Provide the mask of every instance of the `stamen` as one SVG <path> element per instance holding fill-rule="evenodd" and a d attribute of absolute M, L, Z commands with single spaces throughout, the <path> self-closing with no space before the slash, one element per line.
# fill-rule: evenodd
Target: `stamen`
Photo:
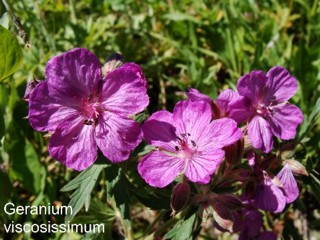
<path fill-rule="evenodd" d="M 196 144 L 192 139 L 191 142 L 194 148 L 195 146 L 196 148 Z"/>
<path fill-rule="evenodd" d="M 179 151 L 179 147 L 177 146 L 175 146 L 175 150 L 178 151 Z"/>
<path fill-rule="evenodd" d="M 84 124 L 87 125 L 92 125 L 93 123 L 93 121 L 91 120 L 86 119 L 85 121 L 84 119 Z"/>

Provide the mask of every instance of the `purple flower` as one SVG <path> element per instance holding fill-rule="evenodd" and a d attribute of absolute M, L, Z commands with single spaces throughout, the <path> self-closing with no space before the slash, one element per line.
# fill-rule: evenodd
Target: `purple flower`
<path fill-rule="evenodd" d="M 49 145 L 49 152 L 51 156 L 67 166 L 76 170 L 82 170 L 93 164 L 97 158 L 98 147 L 111 162 L 115 163 L 127 160 L 131 151 L 142 141 L 142 132 L 138 124 L 129 117 L 141 111 L 148 105 L 149 100 L 146 93 L 147 84 L 140 67 L 133 63 L 127 63 L 112 71 L 103 78 L 101 71 L 101 65 L 97 57 L 86 49 L 77 48 L 50 59 L 47 64 L 45 73 L 46 79 L 37 85 L 29 95 L 29 120 L 32 127 L 39 131 L 46 131 L 52 133 Z"/>
<path fill-rule="evenodd" d="M 197 89 L 190 88 L 187 93 L 188 98 L 192 101 L 204 101 L 208 103 L 212 108 L 213 113 L 213 117 L 216 119 L 220 118 L 227 117 L 229 116 L 230 108 L 231 107 L 229 107 L 231 103 L 240 99 L 242 99 L 238 94 L 238 93 L 230 89 L 225 90 L 220 93 L 216 100 L 213 100 L 208 96 L 199 92 Z"/>
<path fill-rule="evenodd" d="M 297 185 L 297 183 L 290 168 L 288 164 L 285 164 L 281 171 L 277 174 L 277 177 L 281 182 L 283 186 L 285 194 L 286 203 L 290 203 L 294 201 L 298 198 L 299 194 L 299 189 Z"/>
<path fill-rule="evenodd" d="M 237 218 L 235 224 L 236 228 L 242 229 L 241 230 L 239 240 L 242 240 L 251 239 L 257 236 L 260 232 L 260 230 L 263 224 L 262 214 L 257 210 L 256 209 L 252 209 L 248 210 L 249 209 L 244 209 L 241 211 L 242 215 L 241 213 L 242 218 Z"/>
<path fill-rule="evenodd" d="M 224 155 L 223 147 L 231 144 L 238 140 L 242 134 L 235 121 L 231 119 L 221 119 L 212 121 L 212 113 L 209 104 L 203 101 L 194 101 L 186 100 L 177 103 L 172 113 L 163 110 L 155 113 L 143 124 L 142 129 L 147 143 L 157 147 L 157 150 L 150 153 L 143 157 L 138 166 L 138 170 L 141 175 L 149 185 L 157 187 L 164 187 L 171 183 L 179 174 L 183 173 L 190 181 L 205 184 L 210 182 L 210 177 L 215 171 L 223 159 Z"/>
<path fill-rule="evenodd" d="M 279 137 L 280 139 L 287 140 L 294 138 L 296 134 L 296 129 L 303 119 L 303 115 L 299 108 L 286 102 L 294 95 L 297 90 L 297 82 L 295 78 L 291 76 L 289 72 L 284 68 L 280 66 L 275 67 L 271 68 L 267 74 L 259 70 L 253 71 L 243 76 L 238 81 L 237 88 L 239 95 L 243 97 L 237 101 L 233 101 L 229 106 L 231 110 L 230 117 L 234 119 L 238 122 L 249 121 L 248 134 L 253 146 L 254 147 L 267 153 L 271 151 L 273 144 L 273 136 Z"/>
<path fill-rule="evenodd" d="M 263 172 L 263 178 L 262 182 L 258 184 L 256 190 L 255 195 L 253 201 L 253 205 L 258 208 L 276 213 L 278 213 L 282 211 L 285 207 L 286 202 L 284 194 L 281 187 L 279 184 L 275 184 L 277 179 L 278 178 L 271 179 L 266 172 Z"/>

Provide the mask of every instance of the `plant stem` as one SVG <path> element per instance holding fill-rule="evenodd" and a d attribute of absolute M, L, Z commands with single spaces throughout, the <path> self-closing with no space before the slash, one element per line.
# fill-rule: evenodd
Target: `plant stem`
<path fill-rule="evenodd" d="M 149 240 L 154 239 L 154 238 L 159 236 L 167 229 L 172 226 L 181 219 L 183 215 L 184 215 L 186 211 L 185 211 L 178 213 L 176 216 L 170 219 L 161 226 L 158 230 L 151 234 L 146 237 L 145 240 Z"/>
<path fill-rule="evenodd" d="M 19 36 L 22 38 L 25 43 L 26 47 L 29 48 L 31 47 L 31 45 L 28 38 L 27 34 L 24 29 L 19 18 L 17 17 L 16 17 L 7 1 L 6 0 L 2 0 L 3 3 L 7 11 L 10 15 L 13 20 L 14 23 L 18 31 Z"/>

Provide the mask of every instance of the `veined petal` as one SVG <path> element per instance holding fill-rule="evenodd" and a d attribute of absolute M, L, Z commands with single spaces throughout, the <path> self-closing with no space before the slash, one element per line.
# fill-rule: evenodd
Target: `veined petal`
<path fill-rule="evenodd" d="M 94 127 L 91 125 L 84 125 L 81 118 L 76 118 L 72 120 L 70 118 L 61 124 L 61 127 L 56 130 L 51 137 L 49 145 L 49 152 L 51 156 L 63 164 L 70 168 L 80 171 L 87 168 L 95 162 L 97 158 L 97 147 L 96 142 L 94 136 Z"/>
<path fill-rule="evenodd" d="M 94 54 L 87 50 L 82 48 L 77 48 L 72 50 L 55 57 L 51 58 L 47 63 L 45 72 L 46 80 L 53 86 L 61 92 L 66 96 L 75 97 L 87 97 L 91 94 L 97 93 L 97 89 L 101 87 L 102 82 L 101 65 L 98 58 Z"/>
<path fill-rule="evenodd" d="M 296 134 L 296 129 L 298 125 L 302 123 L 303 119 L 303 115 L 300 109 L 294 105 L 292 104 L 281 104 L 283 105 L 278 105 L 274 107 L 273 108 L 273 114 L 269 121 L 271 128 L 272 131 L 274 135 L 284 140 L 288 140 L 294 138 Z"/>
<path fill-rule="evenodd" d="M 226 146 L 230 145 L 234 143 L 242 137 L 242 131 L 237 127 L 237 123 L 233 120 L 228 118 L 222 118 L 220 119 L 214 120 L 208 125 L 207 125 L 206 129 L 202 131 L 202 133 L 197 136 L 194 140 L 197 144 L 199 150 L 203 151 L 207 149 L 220 149 Z"/>
<path fill-rule="evenodd" d="M 184 167 L 185 163 L 182 159 L 173 156 L 169 156 L 164 153 L 160 151 L 155 151 L 148 154 L 142 158 L 138 165 L 138 172 L 147 183 L 152 186 L 162 188 L 170 184 L 177 177 L 179 173 L 181 173 Z"/>
<path fill-rule="evenodd" d="M 176 130 L 180 135 L 181 133 L 185 134 L 189 133 L 195 142 L 199 137 L 204 137 L 204 132 L 207 132 L 207 128 L 212 118 L 212 113 L 211 108 L 209 104 L 203 101 L 197 101 L 193 102 L 189 100 L 185 100 L 177 103 L 173 111 L 173 120 L 176 126 Z"/>
<path fill-rule="evenodd" d="M 222 91 L 217 98 L 216 101 L 220 108 L 224 110 L 225 114 L 227 112 L 229 112 L 229 104 L 233 101 L 235 101 L 242 97 L 236 92 L 230 89 L 228 89 L 223 91 Z"/>
<path fill-rule="evenodd" d="M 296 181 L 290 168 L 288 164 L 285 164 L 285 165 L 282 169 L 277 175 L 277 177 L 281 182 L 283 185 L 285 194 L 286 202 L 289 203 L 293 202 L 294 201 L 298 198 L 299 194 L 299 189 Z"/>
<path fill-rule="evenodd" d="M 270 152 L 272 150 L 273 142 L 273 137 L 269 123 L 262 117 L 259 116 L 255 116 L 250 122 L 248 128 L 248 134 L 253 147 L 261 150 L 266 153 Z"/>
<path fill-rule="evenodd" d="M 202 184 L 206 184 L 210 182 L 211 176 L 216 170 L 222 161 L 224 156 L 224 151 L 220 149 L 215 150 L 213 149 L 208 149 L 194 153 L 194 155 L 187 163 L 187 165 L 185 171 L 185 175 L 190 181 Z"/>
<path fill-rule="evenodd" d="M 31 126 L 38 131 L 55 131 L 58 126 L 68 118 L 74 118 L 80 115 L 79 112 L 79 104 L 76 98 L 71 97 L 73 96 L 65 95 L 60 92 L 59 88 L 55 88 L 47 81 L 43 81 L 37 85 L 29 95 L 29 114 L 28 118 Z"/>
<path fill-rule="evenodd" d="M 127 117 L 138 113 L 144 110 L 149 103 L 149 98 L 147 94 L 147 82 L 145 78 L 139 65 L 132 63 L 126 63 L 120 67 L 115 69 L 106 76 L 103 81 L 103 85 L 101 95 L 101 101 L 104 106 L 107 110 L 122 116 Z"/>
<path fill-rule="evenodd" d="M 186 93 L 187 97 L 192 101 L 204 101 L 208 103 L 210 105 L 211 105 L 213 100 L 208 96 L 204 94 L 203 94 L 199 91 L 198 90 L 193 88 L 189 88 L 187 92 Z"/>
<path fill-rule="evenodd" d="M 281 189 L 276 186 L 276 185 L 272 183 L 271 179 L 268 177 L 266 177 L 263 182 L 258 185 L 256 190 L 256 194 L 254 200 L 254 202 L 255 206 L 263 210 L 271 211 L 272 212 L 277 213 L 281 212 L 284 208 L 286 203 L 285 197 Z"/>
<path fill-rule="evenodd" d="M 176 139 L 176 134 L 175 132 L 176 130 L 174 126 L 173 118 L 173 114 L 167 111 L 163 110 L 162 110 L 152 114 L 144 123 L 142 126 L 142 130 L 145 138 L 148 144 L 150 144 L 154 146 L 161 147 L 169 151 L 174 151 L 174 142 Z"/>
<path fill-rule="evenodd" d="M 254 112 L 251 105 L 252 104 L 250 99 L 244 97 L 240 97 L 235 99 L 229 103 L 229 117 L 233 119 L 238 123 L 241 123 L 248 120 L 249 119 L 253 116 Z"/>
<path fill-rule="evenodd" d="M 268 80 L 267 84 L 268 88 L 268 98 L 274 100 L 278 102 L 283 102 L 288 100 L 296 93 L 297 89 L 297 80 L 293 77 L 292 77 L 288 71 L 288 70 L 281 66 L 277 66 L 270 69 L 267 74 Z"/>
<path fill-rule="evenodd" d="M 243 76 L 239 79 L 237 85 L 237 89 L 240 95 L 245 97 L 251 100 L 253 104 L 257 103 L 259 100 L 264 99 L 267 93 L 267 91 L 266 84 L 268 79 L 264 72 L 260 70 L 255 70 L 250 72 L 250 73 Z"/>
<path fill-rule="evenodd" d="M 96 138 L 97 144 L 102 152 L 111 162 L 116 163 L 121 162 L 127 160 L 132 150 L 139 145 L 142 140 L 142 132 L 139 124 L 133 120 L 128 118 L 121 117 L 112 113 L 108 112 L 104 112 L 98 119 L 98 123 L 96 127 Z"/>

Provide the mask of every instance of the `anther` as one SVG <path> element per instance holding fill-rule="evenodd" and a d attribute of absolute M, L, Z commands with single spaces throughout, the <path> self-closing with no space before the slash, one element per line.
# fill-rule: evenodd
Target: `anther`
<path fill-rule="evenodd" d="M 87 125 L 92 125 L 93 123 L 93 121 L 91 120 L 84 120 L 84 124 Z"/>
<path fill-rule="evenodd" d="M 196 144 L 192 139 L 191 142 L 194 148 L 195 146 L 196 148 Z"/>
<path fill-rule="evenodd" d="M 175 146 L 175 150 L 178 151 L 179 151 L 179 147 L 177 146 Z"/>

